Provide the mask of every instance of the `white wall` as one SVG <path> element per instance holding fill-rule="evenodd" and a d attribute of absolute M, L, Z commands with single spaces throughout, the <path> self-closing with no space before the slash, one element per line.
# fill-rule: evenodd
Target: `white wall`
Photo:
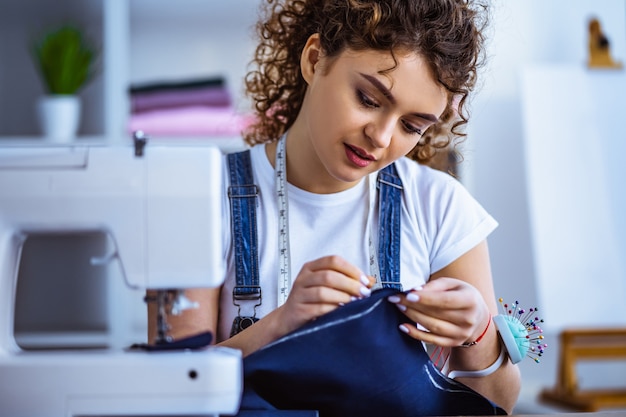
<path fill-rule="evenodd" d="M 235 101 L 234 105 L 243 110 L 249 110 L 249 104 L 243 97 L 243 80 L 255 46 L 254 36 L 254 24 L 256 23 L 259 0 L 237 0 L 240 4 L 233 6 L 230 2 L 214 0 L 187 0 L 183 3 L 159 1 L 156 8 L 154 0 L 133 0 L 130 4 L 130 48 L 132 52 L 129 63 L 131 83 L 145 83 L 159 81 L 184 81 L 197 78 L 201 79 L 213 76 L 224 76 Z"/>
<path fill-rule="evenodd" d="M 608 0 L 593 2 L 585 0 L 554 0 L 547 2 L 540 0 L 493 0 L 489 50 L 489 63 L 483 74 L 483 86 L 474 101 L 466 155 L 466 182 L 471 191 L 500 222 L 500 226 L 489 240 L 497 295 L 509 300 L 517 299 L 525 306 L 539 305 L 529 218 L 524 150 L 524 127 L 522 117 L 520 74 L 527 65 L 556 64 L 584 67 L 587 59 L 587 21 L 592 16 L 598 17 L 611 44 L 612 56 L 619 61 L 626 62 L 626 10 L 624 1 Z M 568 300 L 552 300 L 557 304 Z M 586 308 L 582 305 L 571 308 Z"/>
<path fill-rule="evenodd" d="M 496 294 L 510 302 L 517 300 L 525 307 L 539 306 L 541 313 L 546 312 L 544 303 L 561 307 L 563 312 L 593 308 L 593 303 L 603 303 L 602 292 L 612 290 L 598 285 L 598 277 L 590 273 L 583 295 L 577 294 L 577 298 L 591 302 L 570 302 L 567 285 L 563 285 L 564 294 L 545 301 L 539 295 L 559 283 L 538 281 L 532 230 L 529 206 L 525 146 L 526 129 L 523 116 L 521 75 L 526 67 L 541 65 L 557 65 L 574 68 L 584 68 L 587 60 L 587 24 L 590 17 L 598 17 L 611 44 L 612 57 L 626 64 L 626 2 L 619 0 L 590 1 L 586 0 L 493 0 L 488 64 L 483 73 L 483 84 L 473 103 L 463 174 L 466 185 L 501 224 L 489 239 Z M 522 393 L 515 412 L 536 413 L 553 411 L 536 403 L 540 390 L 555 385 L 558 363 L 558 333 L 553 331 L 546 334 L 549 346 L 540 366 L 527 359 L 521 363 L 523 379 Z M 591 362 L 578 369 L 583 383 L 588 387 L 608 387 L 623 386 L 624 364 L 611 361 L 607 363 Z M 624 317 L 622 301 L 610 309 L 614 315 Z M 613 179 L 613 195 L 624 195 L 624 187 L 614 186 L 620 181 Z M 626 259 L 626 246 L 623 239 L 617 256 Z M 615 226 L 626 232 L 624 220 Z M 594 121 L 588 119 L 575 121 L 593 125 Z M 619 156 L 612 154 L 613 161 L 619 165 Z M 616 132 L 616 138 L 623 140 L 623 132 Z M 571 89 L 574 97 L 578 86 L 572 85 Z M 574 238 L 570 235 L 562 237 L 564 241 Z M 551 116 L 549 109 L 544 116 L 549 120 Z M 559 198 L 559 190 L 555 190 L 554 198 Z M 622 276 L 622 289 L 625 285 L 626 277 Z M 594 204 L 588 197 L 587 204 Z M 593 212 L 594 206 L 586 209 Z"/>

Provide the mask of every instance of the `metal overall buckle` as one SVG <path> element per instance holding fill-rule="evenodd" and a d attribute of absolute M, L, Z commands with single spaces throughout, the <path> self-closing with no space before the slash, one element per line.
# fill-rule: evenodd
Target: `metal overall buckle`
<path fill-rule="evenodd" d="M 258 294 L 242 294 L 238 295 L 233 292 L 232 299 L 233 299 L 233 303 L 238 309 L 237 315 L 233 321 L 231 328 L 230 337 L 232 337 L 254 324 L 260 319 L 256 317 L 256 308 L 262 304 L 262 289 L 258 286 L 237 286 L 240 288 L 258 288 L 259 292 Z M 237 301 L 246 301 L 249 300 L 258 300 L 258 303 L 253 306 L 253 316 L 241 316 L 241 304 L 237 303 Z"/>

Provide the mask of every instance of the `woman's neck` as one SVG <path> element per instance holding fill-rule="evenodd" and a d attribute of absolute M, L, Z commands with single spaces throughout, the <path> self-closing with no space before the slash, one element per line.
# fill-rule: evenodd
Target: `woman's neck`
<path fill-rule="evenodd" d="M 285 138 L 286 142 L 285 146 L 287 174 L 287 179 L 288 183 L 303 190 L 314 193 L 321 194 L 329 194 L 344 191 L 356 185 L 359 181 L 352 183 L 341 182 L 329 175 L 322 163 L 316 156 L 314 150 L 306 140 L 295 136 L 291 130 Z M 276 169 L 276 151 L 278 140 L 265 145 L 265 149 L 266 155 L 271 165 Z"/>

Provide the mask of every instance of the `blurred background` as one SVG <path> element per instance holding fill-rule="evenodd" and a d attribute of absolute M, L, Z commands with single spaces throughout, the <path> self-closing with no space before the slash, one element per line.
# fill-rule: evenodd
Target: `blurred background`
<path fill-rule="evenodd" d="M 540 364 L 526 359 L 521 365 L 525 381 L 518 411 L 540 411 L 542 405 L 532 404 L 542 389 L 555 383 L 559 358 L 558 333 L 564 329 L 594 327 L 625 327 L 626 315 L 621 311 L 626 302 L 626 230 L 623 215 L 626 211 L 625 177 L 622 160 L 626 152 L 626 142 L 621 128 L 626 112 L 622 99 L 626 90 L 626 76 L 619 66 L 626 58 L 625 2 L 621 1 L 501 1 L 493 2 L 488 64 L 483 73 L 482 85 L 474 102 L 462 171 L 464 183 L 499 221 L 500 226 L 489 239 L 497 295 L 510 304 L 518 300 L 522 306 L 539 308 L 549 346 Z M 626 387 L 624 359 L 584 362 L 577 365 L 580 388 Z M 594 18 L 599 21 L 609 42 L 612 58 L 618 68 L 589 68 L 589 22 Z"/>
<path fill-rule="evenodd" d="M 626 2 L 615 0 L 592 1 L 584 0 L 493 0 L 488 33 L 488 58 L 472 108 L 468 137 L 461 149 L 465 158 L 460 167 L 460 179 L 501 225 L 489 239 L 497 295 L 510 304 L 517 300 L 524 308 L 539 308 L 549 346 L 539 364 L 527 359 L 521 365 L 525 381 L 517 412 L 552 412 L 560 409 L 537 401 L 540 390 L 555 385 L 558 363 L 558 334 L 564 329 L 584 327 L 626 327 L 626 232 L 623 157 L 626 147 L 622 125 L 626 111 L 621 99 L 626 93 L 626 78 L 620 64 L 626 61 Z M 46 92 L 30 52 L 33 42 L 49 30 L 64 24 L 78 25 L 98 49 L 97 74 L 79 93 L 82 109 L 76 142 L 120 143 L 130 139 L 130 131 L 138 126 L 170 140 L 206 140 L 228 150 L 243 146 L 237 132 L 193 123 L 196 117 L 213 117 L 217 124 L 239 127 L 246 122 L 248 104 L 242 94 L 242 82 L 254 45 L 251 35 L 260 0 L 56 0 L 0 0 L 0 146 L 44 141 L 34 104 Z M 125 345 L 145 337 L 145 318 L 141 296 L 105 279 L 92 281 L 110 295 L 108 304 L 95 301 L 102 292 L 83 288 L 80 275 L 69 274 L 64 289 L 29 278 L 19 285 L 18 302 L 27 307 L 16 318 L 16 333 L 22 334 L 25 346 L 47 344 L 30 337 L 34 334 L 104 332 L 107 345 Z M 580 384 L 585 387 L 626 386 L 626 363 L 607 359 L 579 365 Z M 592 18 L 599 20 L 614 67 L 590 69 L 589 24 Z M 43 287 L 49 300 L 55 291 L 98 310 L 70 329 L 60 323 L 77 314 L 67 311 L 66 302 L 41 300 Z M 162 104 L 146 112 L 140 101 L 143 91 L 175 92 L 186 92 L 174 108 Z M 203 93 L 207 84 L 212 95 L 221 97 L 209 114 L 196 115 L 189 91 Z M 170 122 L 167 126 L 156 124 L 151 115 Z"/>

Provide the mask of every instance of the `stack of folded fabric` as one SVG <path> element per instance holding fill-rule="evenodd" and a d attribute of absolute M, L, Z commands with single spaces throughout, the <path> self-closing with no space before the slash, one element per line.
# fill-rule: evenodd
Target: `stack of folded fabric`
<path fill-rule="evenodd" d="M 129 132 L 141 130 L 152 136 L 212 136 L 228 137 L 239 136 L 253 121 L 253 116 L 239 113 L 233 107 L 231 97 L 223 79 L 219 77 L 212 78 L 168 82 L 148 83 L 140 85 L 131 85 L 129 90 L 131 105 L 131 114 L 128 125 Z"/>

